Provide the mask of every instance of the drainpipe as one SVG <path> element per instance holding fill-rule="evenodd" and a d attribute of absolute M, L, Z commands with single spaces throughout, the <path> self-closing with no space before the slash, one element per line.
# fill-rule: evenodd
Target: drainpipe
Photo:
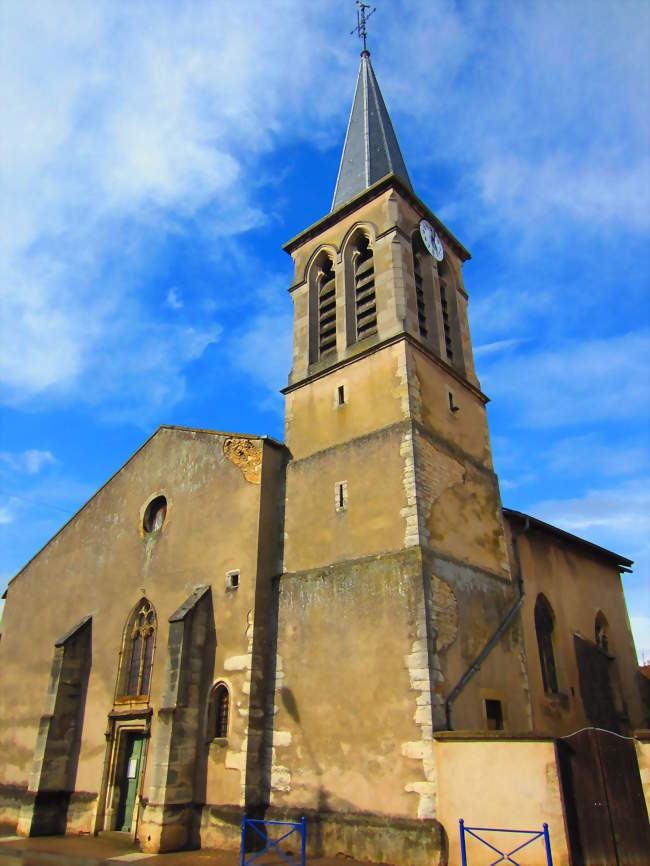
<path fill-rule="evenodd" d="M 492 650 L 498 643 L 522 607 L 525 597 L 525 593 L 521 563 L 518 544 L 518 538 L 529 530 L 530 521 L 526 516 L 523 529 L 517 534 L 513 533 L 512 540 L 514 556 L 517 568 L 518 582 L 518 598 L 494 633 L 487 642 L 473 663 L 469 666 L 447 698 L 445 706 L 447 729 L 453 731 L 453 716 L 452 705 L 470 680 L 481 667 L 483 663 Z"/>

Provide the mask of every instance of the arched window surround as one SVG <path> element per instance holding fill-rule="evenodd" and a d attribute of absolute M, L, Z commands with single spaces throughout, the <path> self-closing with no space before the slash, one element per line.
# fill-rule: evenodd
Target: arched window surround
<path fill-rule="evenodd" d="M 157 632 L 157 617 L 155 609 L 149 599 L 143 596 L 134 607 L 128 617 L 123 633 L 115 699 L 116 703 L 133 702 L 148 702 L 149 698 Z"/>
<path fill-rule="evenodd" d="M 375 236 L 374 228 L 365 224 L 357 224 L 347 235 L 342 248 L 342 256 L 344 264 L 346 345 L 350 346 L 360 341 L 377 335 L 379 325 L 378 321 L 375 266 L 374 254 Z"/>
<path fill-rule="evenodd" d="M 309 334 L 308 339 L 310 365 L 324 358 L 335 358 L 337 351 L 338 286 L 337 273 L 337 256 L 334 248 L 324 247 L 315 254 L 307 269 Z M 334 280 L 327 279 L 330 272 Z"/>
<path fill-rule="evenodd" d="M 545 595 L 541 593 L 537 596 L 534 611 L 534 618 L 542 680 L 545 693 L 551 695 L 559 693 L 554 641 L 555 625 L 555 616 L 553 609 Z"/>
<path fill-rule="evenodd" d="M 225 681 L 219 680 L 213 686 L 210 693 L 208 704 L 206 731 L 208 741 L 227 739 L 230 731 L 232 706 L 231 693 L 231 688 Z"/>
<path fill-rule="evenodd" d="M 605 652 L 611 655 L 612 651 L 610 629 L 608 620 L 602 610 L 598 610 L 594 620 L 594 637 L 596 645 Z"/>
<path fill-rule="evenodd" d="M 415 292 L 415 299 L 416 319 L 415 326 L 420 340 L 438 353 L 440 345 L 440 328 L 434 300 L 435 296 L 435 281 L 434 276 L 436 272 L 435 261 L 426 249 L 422 240 L 419 228 L 415 229 L 411 236 L 411 251 Z"/>
<path fill-rule="evenodd" d="M 439 326 L 439 337 L 438 341 L 440 356 L 449 364 L 456 368 L 464 371 L 464 364 L 462 342 L 461 338 L 457 298 L 457 278 L 449 261 L 445 258 L 437 264 L 436 289 L 436 303 Z"/>

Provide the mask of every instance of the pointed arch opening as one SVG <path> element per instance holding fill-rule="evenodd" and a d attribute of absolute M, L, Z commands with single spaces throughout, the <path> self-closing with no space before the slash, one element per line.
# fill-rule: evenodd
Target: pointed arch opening
<path fill-rule="evenodd" d="M 377 309 L 373 245 L 369 232 L 363 228 L 357 228 L 346 243 L 344 255 L 345 265 L 345 287 L 346 333 L 347 345 L 351 345 L 377 333 Z"/>
<path fill-rule="evenodd" d="M 555 616 L 551 605 L 543 594 L 539 594 L 536 600 L 534 612 L 535 626 L 544 691 L 548 694 L 557 694 L 559 690 L 554 649 L 554 636 Z"/>
<path fill-rule="evenodd" d="M 611 653 L 609 623 L 603 612 L 599 610 L 595 618 L 594 628 L 595 636 L 595 644 L 606 653 Z"/>
<path fill-rule="evenodd" d="M 310 299 L 309 303 L 310 311 L 309 317 L 310 321 L 309 357 L 311 364 L 336 352 L 337 334 L 337 322 L 336 279 L 333 257 L 324 249 L 316 258 L 311 268 L 309 277 Z"/>
<path fill-rule="evenodd" d="M 122 650 L 116 694 L 117 701 L 134 700 L 148 700 L 150 688 L 157 627 L 157 619 L 154 607 L 146 597 L 142 597 L 128 617 L 123 636 Z"/>
<path fill-rule="evenodd" d="M 213 688 L 210 697 L 208 705 L 207 734 L 208 740 L 227 738 L 229 732 L 230 710 L 231 701 L 229 687 L 223 682 L 217 682 Z"/>

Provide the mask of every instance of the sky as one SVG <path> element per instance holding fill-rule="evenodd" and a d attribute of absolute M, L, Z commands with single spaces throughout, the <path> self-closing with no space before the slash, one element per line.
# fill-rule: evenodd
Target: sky
<path fill-rule="evenodd" d="M 162 423 L 283 436 L 283 397 L 291 356 L 291 262 L 280 245 L 329 212 L 358 69 L 360 44 L 349 32 L 357 21 L 353 0 L 195 0 L 46 0 L 0 0 L 0 98 L 3 121 L 0 161 L 0 589 Z M 635 560 L 624 586 L 639 657 L 650 659 L 650 4 L 644 0 L 500 0 L 378 0 L 368 27 L 372 60 L 416 192 L 473 254 L 464 269 L 478 376 L 489 398 L 488 417 L 504 506 L 522 510 Z"/>

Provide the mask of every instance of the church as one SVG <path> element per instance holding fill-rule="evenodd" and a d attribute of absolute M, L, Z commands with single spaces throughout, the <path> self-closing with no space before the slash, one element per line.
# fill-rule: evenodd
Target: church
<path fill-rule="evenodd" d="M 293 359 L 285 389 L 285 442 L 243 433 L 161 426 L 10 582 L 0 630 L 0 823 L 21 835 L 125 833 L 150 852 L 202 847 L 238 849 L 243 815 L 307 821 L 307 853 L 411 866 L 459 863 L 458 818 L 480 826 L 539 827 L 548 822 L 555 865 L 589 861 L 590 827 L 609 827 L 599 850 L 613 850 L 609 863 L 639 862 L 650 847 L 646 811 L 650 788 L 650 720 L 619 576 L 633 566 L 629 559 L 503 505 L 493 466 L 484 395 L 474 367 L 462 266 L 471 254 L 415 193 L 369 56 L 364 47 L 331 211 L 283 246 L 293 261 Z"/>

